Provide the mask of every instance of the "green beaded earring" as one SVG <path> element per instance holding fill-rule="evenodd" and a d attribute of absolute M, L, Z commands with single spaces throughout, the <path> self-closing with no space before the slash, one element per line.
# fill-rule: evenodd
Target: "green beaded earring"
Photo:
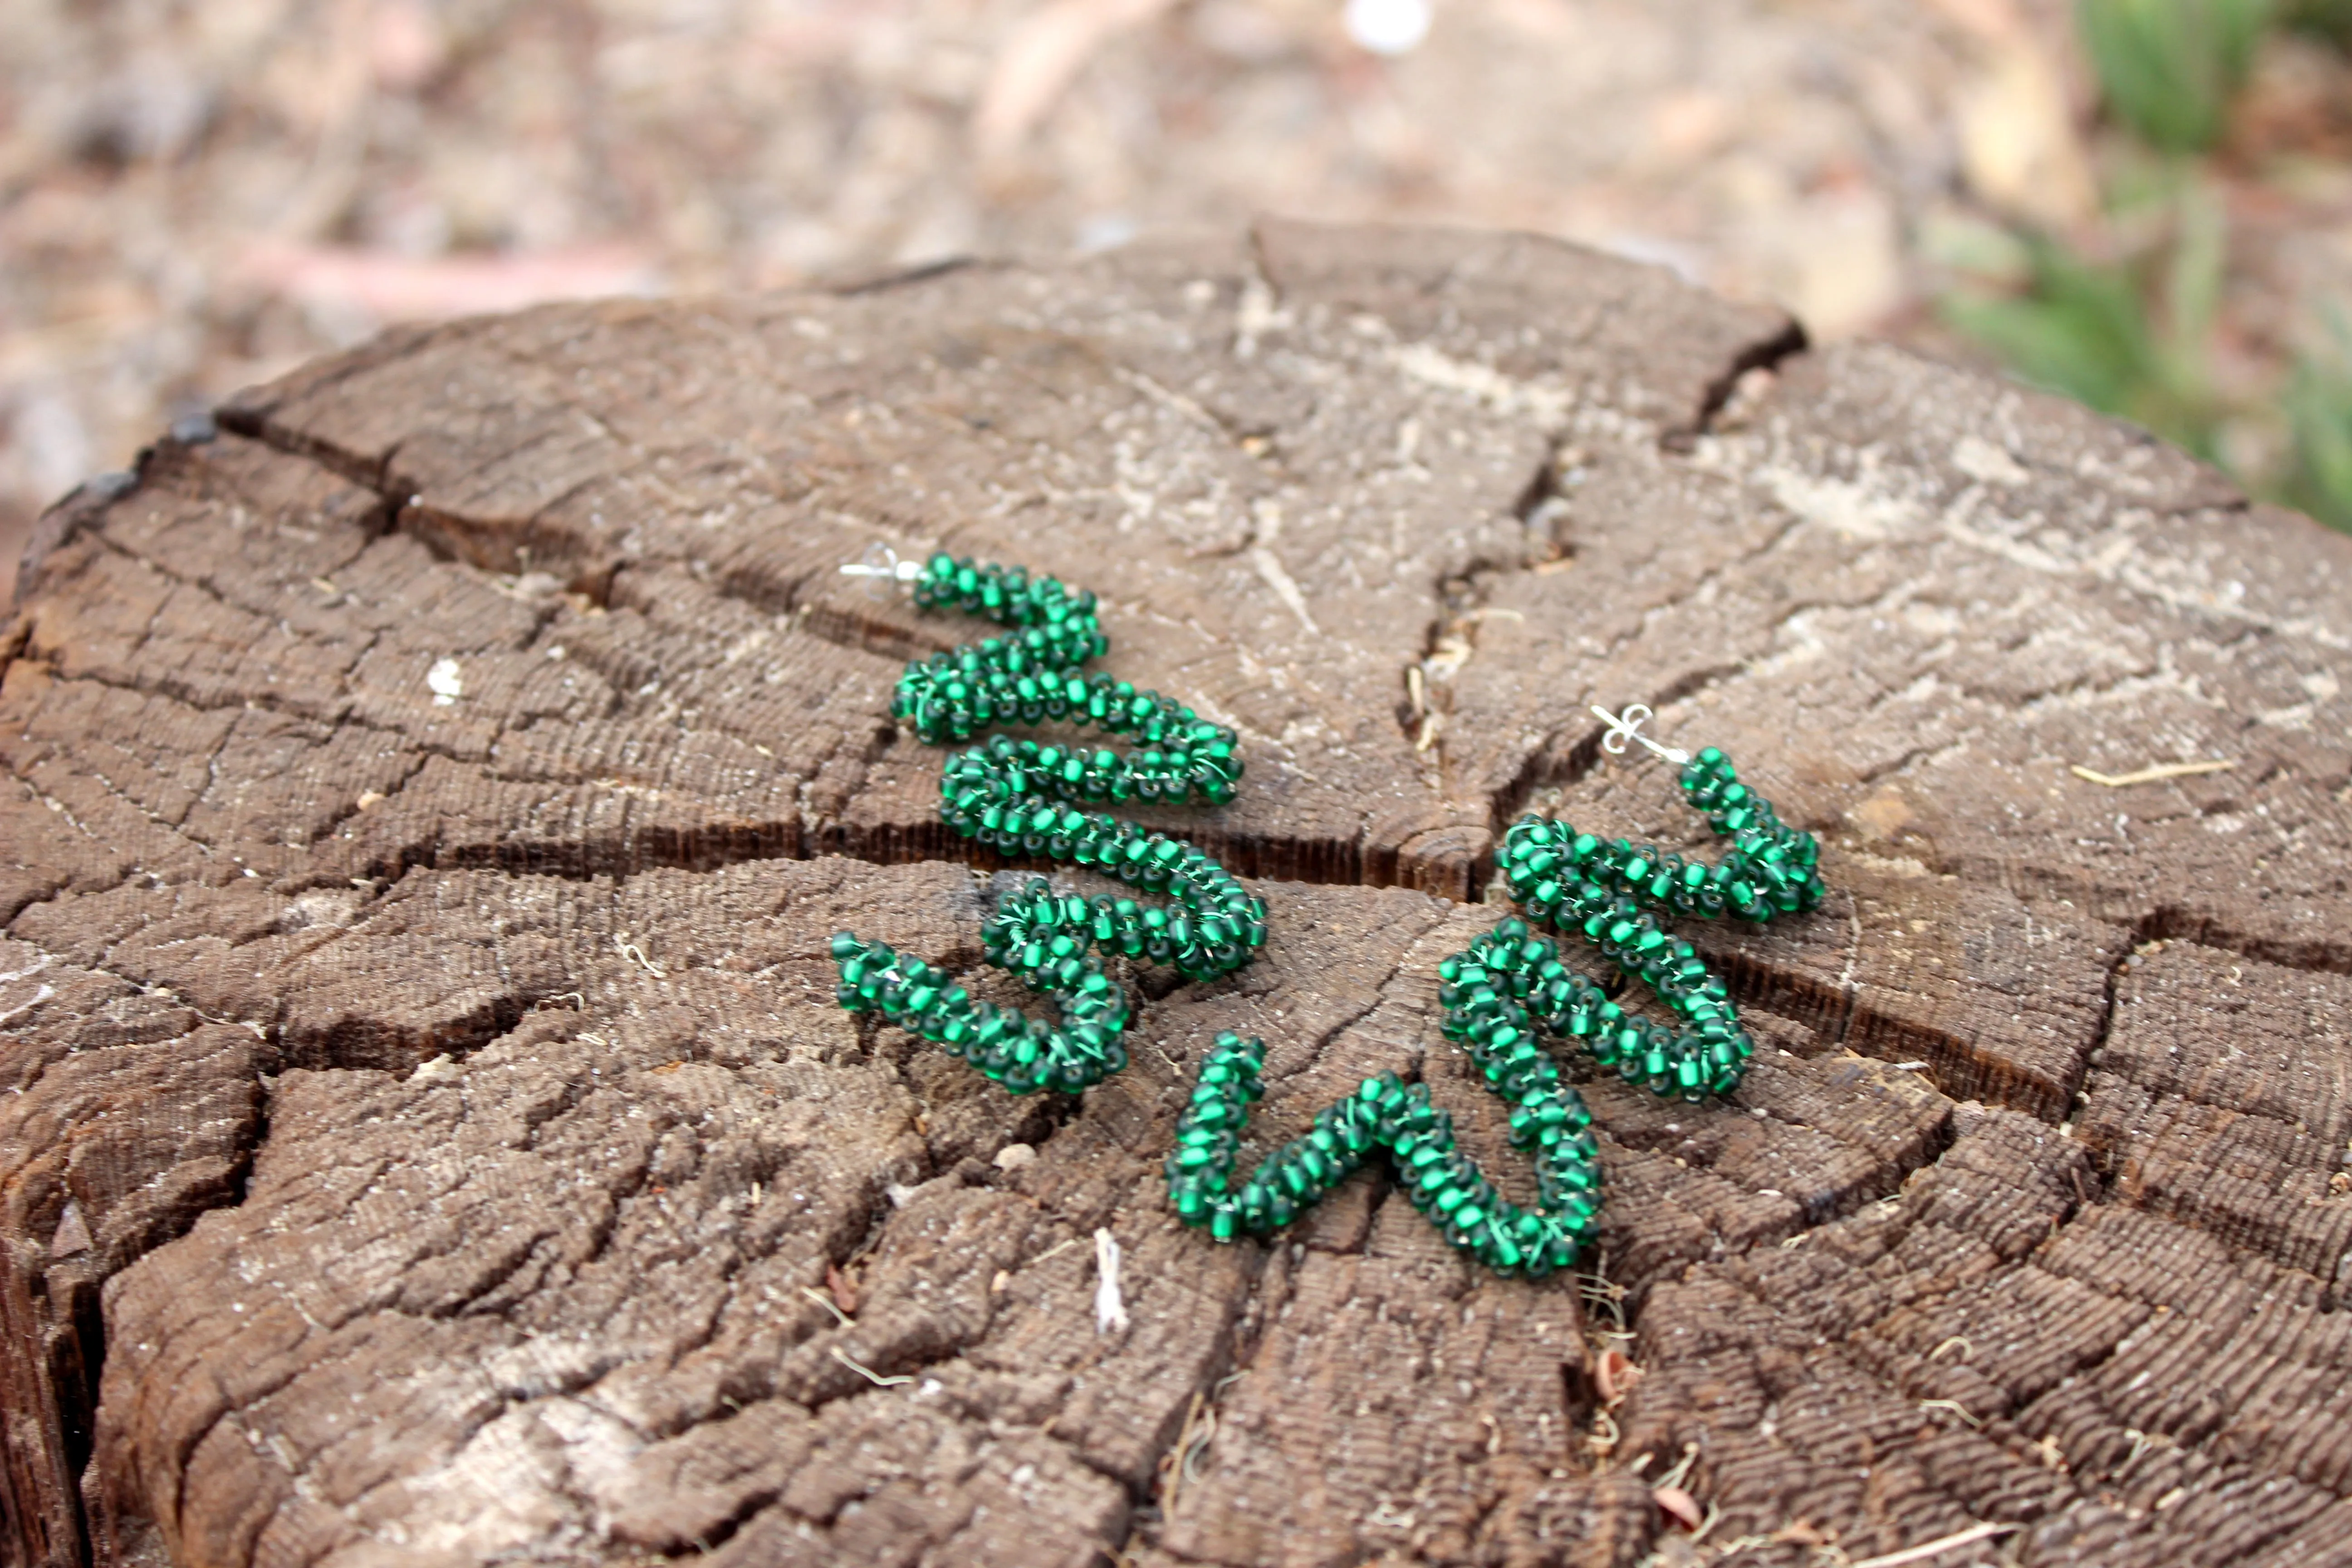
<path fill-rule="evenodd" d="M 1265 905 L 1195 846 L 1087 807 L 1141 801 L 1221 805 L 1234 797 L 1242 773 L 1234 732 L 1159 694 L 1082 668 L 1108 650 L 1092 595 L 1023 570 L 935 554 L 920 564 L 878 546 L 841 572 L 885 586 L 908 586 L 919 609 L 954 609 L 1007 628 L 1004 634 L 908 663 L 897 686 L 892 713 L 926 743 L 962 742 L 995 727 L 1065 722 L 1140 742 L 1129 754 L 997 735 L 948 758 L 940 779 L 940 818 L 953 833 L 1010 856 L 1051 858 L 1095 870 L 1169 902 L 1059 894 L 1041 877 L 1003 901 L 982 932 L 983 957 L 1055 1003 L 1058 1022 L 981 1000 L 924 961 L 843 931 L 832 942 L 845 1009 L 873 1012 L 967 1061 L 1013 1093 L 1081 1090 L 1126 1068 L 1127 997 L 1103 968 L 1103 956 L 1169 964 L 1193 980 L 1218 978 L 1246 964 L 1265 938 Z"/>
<path fill-rule="evenodd" d="M 1685 798 L 1732 847 L 1714 867 L 1621 838 L 1609 842 L 1555 819 L 1530 813 L 1508 829 L 1498 860 L 1505 882 L 1536 923 L 1583 936 L 1628 975 L 1639 977 L 1685 1026 L 1669 1030 L 1608 1007 L 1567 1016 L 1570 1033 L 1587 1039 L 1595 1059 L 1659 1094 L 1694 1100 L 1736 1089 L 1753 1047 L 1721 981 L 1710 973 L 1691 945 L 1663 931 L 1661 918 L 1738 916 L 1760 925 L 1781 914 L 1809 912 L 1823 898 L 1814 837 L 1782 825 L 1769 803 L 1739 782 L 1730 759 L 1714 746 L 1692 754 L 1654 742 L 1638 731 L 1652 711 L 1638 703 L 1617 714 L 1593 708 L 1611 727 L 1602 746 L 1615 755 L 1635 742 L 1681 768 L 1679 785 Z"/>
<path fill-rule="evenodd" d="M 1506 884 L 1536 922 L 1588 940 L 1625 975 L 1641 977 L 1683 1026 L 1673 1029 L 1628 1014 L 1594 982 L 1568 969 L 1558 944 L 1514 917 L 1438 966 L 1444 1035 L 1465 1047 L 1489 1086 L 1510 1105 L 1510 1142 L 1533 1155 L 1538 1202 L 1531 1211 L 1510 1203 L 1455 1145 L 1449 1115 L 1430 1106 L 1427 1089 L 1384 1074 L 1317 1116 L 1312 1131 L 1265 1160 L 1237 1192 L 1230 1182 L 1264 1052 L 1259 1041 L 1222 1037 L 1200 1076 L 1166 1170 L 1179 1216 L 1223 1239 L 1280 1228 L 1343 1179 L 1376 1147 L 1389 1150 L 1405 1194 L 1454 1246 L 1498 1271 L 1538 1277 L 1571 1264 L 1594 1231 L 1601 1181 L 1589 1107 L 1538 1042 L 1539 1035 L 1584 1041 L 1596 1060 L 1659 1094 L 1695 1101 L 1737 1089 L 1753 1047 L 1724 986 L 1687 943 L 1663 932 L 1660 916 L 1735 914 L 1759 922 L 1815 907 L 1822 897 L 1812 836 L 1782 826 L 1769 805 L 1739 783 L 1728 758 L 1713 747 L 1692 757 L 1639 734 L 1651 711 L 1638 703 L 1618 715 L 1595 708 L 1611 727 L 1601 744 L 1614 755 L 1633 741 L 1680 764 L 1683 794 L 1732 845 L 1714 868 L 1621 839 L 1609 843 L 1534 813 L 1509 829 L 1499 858 Z"/>

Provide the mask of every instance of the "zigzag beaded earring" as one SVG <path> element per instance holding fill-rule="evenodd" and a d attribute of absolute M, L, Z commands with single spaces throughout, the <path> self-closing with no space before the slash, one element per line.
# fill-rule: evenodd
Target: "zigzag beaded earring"
<path fill-rule="evenodd" d="M 1004 627 L 1004 633 L 908 663 L 897 686 L 891 714 L 928 744 L 964 743 L 991 730 L 1059 721 L 1142 742 L 1128 754 L 996 734 L 950 757 L 942 769 L 939 817 L 956 835 L 1010 856 L 1066 861 L 1167 900 L 1059 894 L 1041 877 L 1001 902 L 982 932 L 983 959 L 1055 1003 L 1058 1023 L 973 997 L 950 975 L 917 958 L 844 931 L 830 944 L 840 977 L 838 1004 L 852 1012 L 872 1012 L 965 1060 L 1012 1092 L 1079 1092 L 1128 1066 L 1129 1001 L 1104 967 L 1104 957 L 1169 964 L 1193 980 L 1215 979 L 1246 965 L 1266 937 L 1265 903 L 1193 845 L 1086 806 L 1146 802 L 1220 805 L 1233 799 L 1244 771 L 1234 731 L 1158 693 L 1082 668 L 1109 650 L 1094 595 L 1024 570 L 935 554 L 918 563 L 879 544 L 840 571 L 886 591 L 906 587 L 919 609 L 960 611 Z"/>
<path fill-rule="evenodd" d="M 1444 1035 L 1465 1047 L 1491 1088 L 1510 1105 L 1511 1142 L 1534 1158 L 1538 1204 L 1530 1211 L 1509 1202 L 1455 1145 L 1450 1115 L 1431 1106 L 1427 1089 L 1384 1073 L 1317 1116 L 1313 1130 L 1265 1159 L 1237 1193 L 1229 1186 L 1250 1102 L 1261 1095 L 1262 1043 L 1224 1035 L 1202 1068 L 1166 1171 L 1179 1216 L 1223 1239 L 1280 1228 L 1346 1177 L 1377 1147 L 1389 1150 L 1406 1195 L 1454 1245 L 1496 1270 L 1538 1277 L 1571 1265 L 1595 1229 L 1601 1180 L 1590 1110 L 1536 1036 L 1584 1039 L 1596 1060 L 1659 1094 L 1696 1101 L 1737 1089 L 1753 1048 L 1722 983 L 1686 943 L 1660 930 L 1659 916 L 1736 914 L 1758 922 L 1817 907 L 1822 895 L 1813 837 L 1781 825 L 1769 805 L 1738 782 L 1729 759 L 1713 747 L 1694 757 L 1638 734 L 1651 710 L 1638 703 L 1619 715 L 1595 708 L 1611 727 L 1602 745 L 1614 755 L 1634 741 L 1683 767 L 1681 789 L 1733 847 L 1714 868 L 1621 839 L 1608 842 L 1534 813 L 1508 830 L 1499 861 L 1507 884 L 1535 921 L 1592 942 L 1624 974 L 1640 977 L 1683 1024 L 1677 1030 L 1627 1014 L 1598 984 L 1563 963 L 1559 944 L 1514 917 L 1439 965 Z"/>
<path fill-rule="evenodd" d="M 1732 847 L 1714 867 L 1621 838 L 1606 842 L 1561 821 L 1529 813 L 1509 828 L 1498 860 L 1507 885 L 1536 922 L 1586 937 L 1625 974 L 1638 976 L 1688 1027 L 1674 1031 L 1607 1009 L 1594 1009 L 1588 1022 L 1572 1007 L 1560 1016 L 1567 1033 L 1587 1039 L 1597 1060 L 1659 1094 L 1694 1100 L 1736 1089 L 1753 1047 L 1719 979 L 1711 974 L 1690 944 L 1660 930 L 1660 917 L 1735 915 L 1761 925 L 1784 913 L 1810 912 L 1823 898 L 1814 837 L 1781 825 L 1770 803 L 1739 782 L 1730 759 L 1714 746 L 1692 754 L 1658 744 L 1638 732 L 1652 710 L 1636 703 L 1619 715 L 1593 709 L 1610 726 L 1602 747 L 1620 755 L 1631 741 L 1683 767 L 1678 783 L 1685 797 Z"/>

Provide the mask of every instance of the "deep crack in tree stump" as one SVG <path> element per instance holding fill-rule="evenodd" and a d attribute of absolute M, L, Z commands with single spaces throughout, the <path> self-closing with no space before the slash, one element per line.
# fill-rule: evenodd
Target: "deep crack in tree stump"
<path fill-rule="evenodd" d="M 576 307 L 397 333 L 236 401 L 214 442 L 156 447 L 131 488 L 87 490 L 50 516 L 5 643 L 0 887 L 6 1557 L 26 1564 L 615 1563 L 708 1549 L 725 1563 L 1086 1564 L 1631 1563 L 1671 1541 L 1649 1487 L 1675 1466 L 1741 1563 L 1864 1558 L 1991 1522 L 2020 1527 L 1937 1563 L 2302 1564 L 2352 1562 L 2351 824 L 2352 542 L 2244 501 L 2178 453 L 2074 408 L 1875 345 L 1807 353 L 1793 326 L 1624 263 L 1538 240 L 1265 226 L 1247 247 L 1147 249 L 1057 270 L 973 266 L 833 295 Z M 1175 1225 L 1157 1175 L 1193 1063 L 1223 1027 L 1271 1042 L 1258 1147 L 1376 1070 L 1425 1077 L 1494 1169 L 1524 1173 L 1436 1016 L 1433 965 L 1502 912 L 1481 902 L 1496 830 L 1529 805 L 1676 845 L 1701 836 L 1659 766 L 1601 761 L 1586 704 L 1643 700 L 1675 741 L 1717 743 L 1825 849 L 1829 905 L 1763 934 L 1706 930 L 1764 1045 L 1735 1102 L 1687 1108 L 1601 1080 L 1608 1296 L 1478 1274 L 1368 1170 L 1277 1245 L 1221 1247 Z M 957 1062 L 836 1008 L 824 938 L 843 925 L 968 970 L 1002 866 L 978 863 L 932 816 L 940 752 L 892 732 L 887 694 L 903 658 L 972 632 L 865 595 L 834 569 L 877 538 L 1025 563 L 1103 595 L 1115 669 L 1241 729 L 1250 772 L 1232 808 L 1161 814 L 1264 890 L 1272 943 L 1229 983 L 1146 986 L 1132 1068 L 1079 1100 L 1011 1098 Z M 1621 1311 L 1644 1377 L 1609 1410 L 1591 1347 Z M 1097 1330 L 1096 1229 L 1122 1246 L 1126 1331 Z M 2079 777 L 2201 759 L 2229 770 L 2116 787 Z"/>

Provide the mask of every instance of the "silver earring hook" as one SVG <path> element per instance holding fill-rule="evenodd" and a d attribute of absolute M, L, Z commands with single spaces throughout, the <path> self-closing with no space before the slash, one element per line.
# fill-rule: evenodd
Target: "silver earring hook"
<path fill-rule="evenodd" d="M 840 574 L 867 579 L 867 592 L 877 596 L 887 594 L 893 586 L 910 584 L 921 575 L 924 567 L 919 560 L 900 558 L 888 543 L 877 542 L 866 547 L 859 562 L 841 564 L 838 569 Z"/>
<path fill-rule="evenodd" d="M 1664 760 L 1678 764 L 1688 763 L 1691 753 L 1681 749 L 1664 746 L 1639 732 L 1640 726 L 1654 717 L 1654 711 L 1647 704 L 1636 703 L 1628 706 L 1620 713 L 1613 713 L 1595 703 L 1591 710 L 1607 723 L 1609 728 L 1601 743 L 1604 751 L 1612 755 L 1621 755 L 1626 751 L 1628 742 L 1637 742 Z"/>

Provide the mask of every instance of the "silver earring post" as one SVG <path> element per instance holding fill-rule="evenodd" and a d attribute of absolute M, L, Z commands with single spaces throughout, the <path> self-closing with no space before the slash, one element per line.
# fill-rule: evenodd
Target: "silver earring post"
<path fill-rule="evenodd" d="M 1612 755 L 1622 755 L 1627 749 L 1628 742 L 1637 742 L 1665 761 L 1684 765 L 1691 760 L 1691 754 L 1685 750 L 1664 746 L 1640 733 L 1639 727 L 1655 716 L 1648 704 L 1637 703 L 1628 706 L 1620 713 L 1613 713 L 1595 703 L 1591 710 L 1610 727 L 1601 742 L 1603 750 Z"/>
<path fill-rule="evenodd" d="M 922 563 L 917 559 L 901 559 L 888 544 L 877 542 L 868 546 L 858 562 L 841 564 L 839 574 L 865 579 L 866 591 L 872 596 L 885 596 L 897 587 L 910 584 L 922 574 Z"/>

